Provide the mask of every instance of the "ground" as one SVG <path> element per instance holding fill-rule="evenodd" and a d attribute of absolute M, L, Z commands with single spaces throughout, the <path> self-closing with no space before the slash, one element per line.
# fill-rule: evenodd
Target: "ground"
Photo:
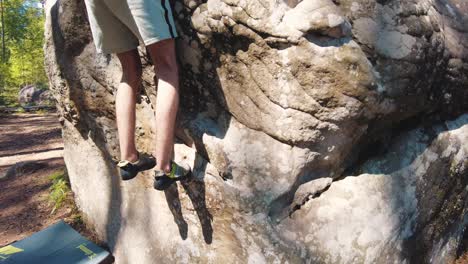
<path fill-rule="evenodd" d="M 65 165 L 62 157 L 63 145 L 58 117 L 56 113 L 49 113 L 45 114 L 18 114 L 0 115 L 0 186 L 1 190 L 0 195 L 0 247 L 24 238 L 53 224 L 62 219 L 70 224 L 81 233 L 95 241 L 95 235 L 85 227 L 77 210 L 74 205 L 71 192 L 67 196 L 67 200 L 62 207 L 52 213 L 53 205 L 49 199 L 50 187 L 53 183 L 48 177 L 56 172 L 65 170 Z M 27 166 L 19 167 L 15 175 L 6 178 L 2 178 L 12 166 L 19 162 L 29 162 Z"/>
<path fill-rule="evenodd" d="M 455 263 L 456 264 L 467 264 L 468 262 L 468 252 L 466 253 L 459 258 Z"/>

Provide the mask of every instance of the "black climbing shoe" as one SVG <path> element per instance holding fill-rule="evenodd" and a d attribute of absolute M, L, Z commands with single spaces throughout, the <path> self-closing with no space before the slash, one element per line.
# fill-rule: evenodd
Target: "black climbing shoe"
<path fill-rule="evenodd" d="M 191 173 L 191 169 L 189 165 L 183 162 L 178 163 L 178 164 L 172 161 L 171 162 L 171 171 L 167 173 L 163 171 L 156 171 L 155 173 L 154 184 L 154 188 L 157 190 L 163 190 L 167 189 L 170 185 L 177 181 L 179 181 L 188 178 L 188 177 Z"/>
<path fill-rule="evenodd" d="M 138 160 L 134 162 L 130 162 L 125 160 L 120 161 L 117 165 L 119 167 L 120 173 L 122 180 L 126 181 L 127 180 L 133 179 L 138 173 L 139 172 L 151 169 L 156 165 L 156 159 L 151 155 L 144 153 L 138 153 Z"/>

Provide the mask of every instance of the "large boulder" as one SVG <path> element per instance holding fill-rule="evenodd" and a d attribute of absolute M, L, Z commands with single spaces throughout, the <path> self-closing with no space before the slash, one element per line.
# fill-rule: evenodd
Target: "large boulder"
<path fill-rule="evenodd" d="M 370 159 L 356 169 L 357 174 L 335 182 L 322 194 L 314 199 L 304 200 L 297 200 L 295 208 L 291 208 L 290 216 L 278 225 L 278 229 L 285 239 L 292 241 L 300 248 L 313 249 L 308 257 L 314 263 L 402 263 L 406 262 L 417 263 L 453 263 L 458 251 L 463 250 L 462 242 L 468 219 L 467 209 L 468 159 L 468 113 L 453 121 L 438 124 L 432 127 L 420 128 L 401 134 L 391 145 L 387 153 Z M 310 196 L 315 194 L 315 189 L 308 188 Z"/>
<path fill-rule="evenodd" d="M 51 105 L 55 104 L 54 98 L 52 94 L 49 90 L 41 89 L 34 85 L 27 85 L 20 89 L 20 90 L 18 94 L 18 102 L 22 105 Z"/>
<path fill-rule="evenodd" d="M 49 90 L 44 90 L 42 91 L 44 92 L 40 93 L 39 98 L 36 104 L 38 105 L 45 106 L 52 106 L 55 104 L 55 100 L 53 95 L 51 91 Z"/>
<path fill-rule="evenodd" d="M 38 89 L 36 86 L 32 85 L 27 85 L 20 89 L 20 90 L 18 94 L 18 100 L 20 104 L 24 105 L 28 104 L 32 104 L 33 102 L 37 101 L 39 97 L 42 92 L 42 90 Z"/>
<path fill-rule="evenodd" d="M 177 42 L 181 73 L 181 106 L 175 150 L 176 159 L 185 159 L 193 164 L 194 178 L 162 193 L 151 189 L 151 171 L 130 182 L 120 182 L 112 160 L 119 156 L 114 107 L 114 94 L 120 79 L 120 65 L 114 55 L 97 54 L 90 33 L 83 1 L 64 0 L 47 2 L 46 41 L 46 62 L 49 79 L 63 122 L 64 154 L 77 204 L 100 237 L 109 244 L 119 263 L 220 262 L 238 263 L 329 262 L 340 263 L 371 262 L 385 259 L 399 261 L 429 261 L 433 259 L 453 259 L 463 248 L 462 238 L 466 227 L 467 179 L 467 117 L 461 115 L 468 111 L 468 49 L 465 45 L 468 35 L 468 5 L 461 0 L 358 1 L 304 0 L 275 1 L 271 0 L 187 0 L 175 2 L 173 8 L 180 37 Z M 137 144 L 141 151 L 154 151 L 156 127 L 153 121 L 157 90 L 154 86 L 154 75 L 145 50 L 140 49 L 144 66 L 143 89 L 137 109 Z M 438 127 L 438 120 L 455 119 L 447 129 L 433 129 L 424 145 L 415 137 L 394 136 L 416 127 Z M 407 154 L 377 156 L 407 144 L 417 146 L 418 151 Z M 392 164 L 388 170 L 373 170 L 381 160 Z M 451 208 L 447 201 L 456 201 L 457 208 Z M 424 159 L 434 159 L 430 168 Z M 430 197 L 437 190 L 442 196 Z"/>

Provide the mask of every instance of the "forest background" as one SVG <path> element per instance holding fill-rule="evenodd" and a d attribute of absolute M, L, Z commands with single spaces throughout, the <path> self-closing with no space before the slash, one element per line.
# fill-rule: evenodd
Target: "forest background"
<path fill-rule="evenodd" d="M 0 105 L 13 107 L 18 105 L 18 94 L 21 88 L 27 85 L 34 85 L 40 89 L 47 89 L 48 83 L 44 68 L 44 53 L 43 49 L 44 39 L 44 21 L 45 17 L 44 8 L 44 4 L 45 0 L 0 0 L 0 32 L 1 36 L 0 43 Z"/>

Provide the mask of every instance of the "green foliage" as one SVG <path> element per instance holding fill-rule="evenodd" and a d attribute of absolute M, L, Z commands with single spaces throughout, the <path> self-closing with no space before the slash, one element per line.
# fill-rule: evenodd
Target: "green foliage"
<path fill-rule="evenodd" d="M 73 215 L 72 215 L 71 219 L 72 217 L 72 224 L 76 226 L 79 225 L 83 225 L 85 224 L 82 216 L 79 212 L 78 212 Z"/>
<path fill-rule="evenodd" d="M 17 98 L 20 88 L 28 84 L 33 84 L 40 87 L 46 87 L 48 83 L 44 68 L 44 54 L 43 50 L 44 38 L 44 11 L 39 0 L 3 0 L 3 6 L 4 24 L 0 24 L 5 32 L 5 60 L 2 60 L 2 54 L 3 46 L 0 39 L 0 104 L 10 106 L 17 104 Z"/>
<path fill-rule="evenodd" d="M 2 102 L 0 105 L 3 105 L 9 107 L 17 107 L 19 106 L 18 97 L 18 89 L 15 87 L 5 87 L 1 93 L 0 96 L 0 102 Z"/>
<path fill-rule="evenodd" d="M 49 197 L 49 201 L 53 207 L 51 214 L 55 213 L 55 211 L 61 207 L 65 201 L 69 198 L 70 190 L 68 175 L 66 171 L 62 170 L 63 171 L 58 171 L 50 175 L 49 178 L 52 182 L 50 189 Z"/>

